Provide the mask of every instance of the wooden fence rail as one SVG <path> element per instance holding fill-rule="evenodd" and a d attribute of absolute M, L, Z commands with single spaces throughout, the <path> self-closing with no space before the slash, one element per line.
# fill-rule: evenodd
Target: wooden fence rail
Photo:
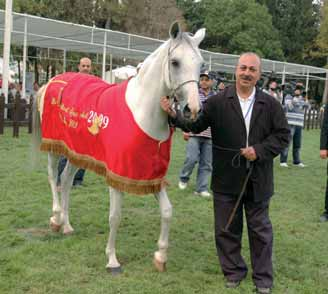
<path fill-rule="evenodd" d="M 304 119 L 304 129 L 308 130 L 312 129 L 316 129 L 321 128 L 323 120 L 323 111 L 322 111 L 315 109 L 307 109 L 305 110 Z"/>
<path fill-rule="evenodd" d="M 21 99 L 19 92 L 15 96 L 10 99 L 11 103 L 5 103 L 5 98 L 3 94 L 0 95 L 0 135 L 4 133 L 4 126 L 13 126 L 13 137 L 19 137 L 19 126 L 28 126 L 28 132 L 32 134 L 32 109 L 33 97 L 30 98 L 30 103 L 26 103 L 26 99 Z M 4 118 L 5 110 L 7 110 L 7 119 Z"/>

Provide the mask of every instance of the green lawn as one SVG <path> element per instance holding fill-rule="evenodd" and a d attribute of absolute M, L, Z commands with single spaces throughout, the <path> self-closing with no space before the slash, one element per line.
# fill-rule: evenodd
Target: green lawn
<path fill-rule="evenodd" d="M 35 169 L 31 170 L 30 157 L 29 136 L 25 129 L 21 130 L 19 139 L 12 138 L 12 130 L 8 128 L 0 139 L 0 293 L 124 293 L 187 293 L 253 293 L 254 289 L 251 278 L 251 271 L 238 290 L 227 290 L 218 264 L 214 242 L 212 201 L 193 196 L 193 184 L 183 193 L 177 189 L 177 176 L 184 159 L 184 143 L 179 130 L 175 135 L 170 169 L 167 177 L 171 184 L 167 191 L 174 207 L 170 238 L 169 259 L 166 273 L 157 273 L 152 266 L 152 256 L 157 247 L 156 243 L 159 235 L 159 208 L 153 196 L 137 197 L 126 195 L 123 205 L 123 214 L 117 242 L 117 254 L 124 271 L 120 277 L 113 277 L 105 271 L 106 260 L 105 251 L 108 235 L 108 190 L 102 178 L 90 172 L 86 174 L 85 185 L 72 191 L 70 217 L 71 223 L 75 230 L 74 235 L 67 237 L 50 232 L 48 226 L 52 201 L 47 181 L 46 164 L 46 156 L 42 155 L 40 165 Z M 276 192 L 271 205 L 271 217 L 274 228 L 274 243 L 275 293 L 283 294 L 288 293 L 328 293 L 328 223 L 320 224 L 318 220 L 323 207 L 326 172 L 326 163 L 319 159 L 319 131 L 304 131 L 303 149 L 302 156 L 307 168 L 303 169 L 293 167 L 282 170 L 276 160 L 275 183 Z M 249 254 L 246 234 L 243 251 L 249 265 Z"/>

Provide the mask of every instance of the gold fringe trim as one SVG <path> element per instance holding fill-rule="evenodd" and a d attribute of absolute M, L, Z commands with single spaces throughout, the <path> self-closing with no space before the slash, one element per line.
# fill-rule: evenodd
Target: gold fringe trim
<path fill-rule="evenodd" d="M 105 164 L 103 162 L 96 160 L 90 156 L 78 154 L 68 148 L 66 144 L 62 141 L 43 138 L 41 143 L 40 150 L 43 151 L 48 152 L 67 157 L 72 164 L 80 168 L 94 171 L 98 175 L 104 176 L 108 185 L 122 192 L 132 193 L 134 194 L 141 195 L 160 192 L 161 188 L 165 187 L 167 183 L 163 177 L 163 179 L 145 180 L 137 180 L 131 179 L 118 175 L 107 169 Z"/>

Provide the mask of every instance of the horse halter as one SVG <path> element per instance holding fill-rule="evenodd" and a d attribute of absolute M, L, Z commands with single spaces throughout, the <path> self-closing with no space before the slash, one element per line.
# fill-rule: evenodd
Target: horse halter
<path fill-rule="evenodd" d="M 170 59 L 171 54 L 179 45 L 178 43 L 172 50 L 170 45 L 168 52 L 168 70 L 169 82 L 171 86 L 172 84 L 171 71 L 171 57 Z M 198 80 L 192 79 L 191 80 L 187 80 L 182 82 L 183 83 L 177 84 L 179 85 L 175 88 L 173 88 L 170 96 L 171 98 L 175 97 L 176 92 L 182 87 L 186 84 L 193 82 L 197 84 L 198 84 Z M 195 52 L 195 50 L 192 45 L 188 39 L 185 39 L 190 46 Z"/>

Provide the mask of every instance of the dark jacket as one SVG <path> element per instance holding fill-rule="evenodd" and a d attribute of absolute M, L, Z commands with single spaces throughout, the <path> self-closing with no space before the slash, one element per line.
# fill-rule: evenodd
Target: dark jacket
<path fill-rule="evenodd" d="M 328 106 L 326 103 L 324 110 L 324 115 L 323 122 L 321 130 L 320 145 L 320 150 L 328 150 Z"/>
<path fill-rule="evenodd" d="M 241 155 L 240 162 L 236 156 L 241 148 L 246 147 L 246 128 L 235 86 L 231 86 L 214 96 L 208 98 L 196 121 L 193 121 L 183 118 L 180 112 L 177 113 L 177 118 L 172 121 L 176 126 L 182 128 L 184 131 L 198 133 L 210 126 L 211 127 L 213 147 L 213 167 L 211 188 L 214 192 L 238 196 L 240 192 L 247 173 L 246 159 Z M 281 105 L 274 98 L 258 89 L 256 91 L 250 126 L 249 139 L 249 146 L 253 146 L 257 155 L 257 160 L 252 163 L 254 165 L 250 180 L 252 184 L 254 193 L 254 201 L 260 201 L 268 198 L 272 196 L 274 191 L 273 186 L 273 158 L 279 154 L 288 145 L 290 133 L 285 115 Z"/>

